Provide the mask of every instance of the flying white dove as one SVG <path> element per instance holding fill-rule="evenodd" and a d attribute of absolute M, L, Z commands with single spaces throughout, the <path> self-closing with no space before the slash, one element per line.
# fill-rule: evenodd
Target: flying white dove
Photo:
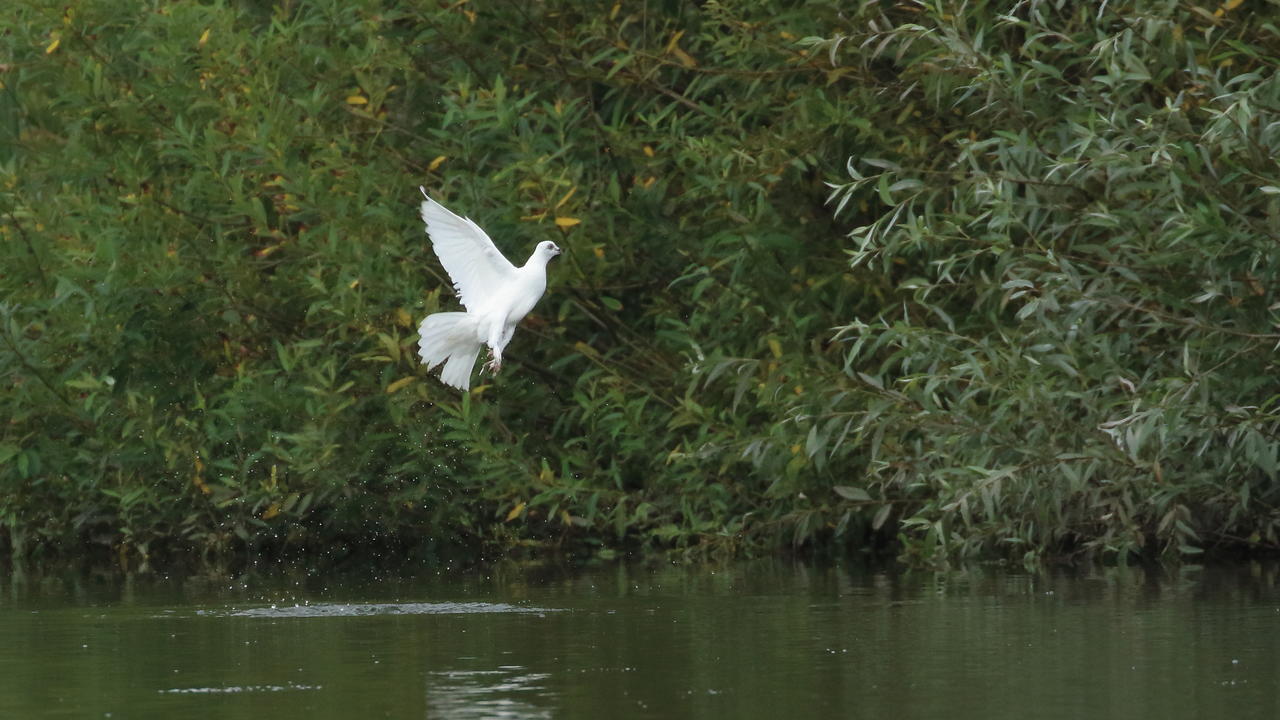
<path fill-rule="evenodd" d="M 540 242 L 526 263 L 518 269 L 506 259 L 483 230 L 469 219 L 458 216 L 430 198 L 420 186 L 425 199 L 421 206 L 421 215 L 434 249 L 467 312 L 443 312 L 426 316 L 419 328 L 419 355 L 429 369 L 445 363 L 439 379 L 446 384 L 465 391 L 469 388 L 471 372 L 482 345 L 488 345 L 492 356 L 486 367 L 495 373 L 501 368 L 502 354 L 520 320 L 531 310 L 546 290 L 546 264 L 562 251 L 554 242 Z"/>

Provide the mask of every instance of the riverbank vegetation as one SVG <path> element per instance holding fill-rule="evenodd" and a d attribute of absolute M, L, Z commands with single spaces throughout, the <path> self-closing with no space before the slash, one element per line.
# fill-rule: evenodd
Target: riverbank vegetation
<path fill-rule="evenodd" d="M 0 33 L 0 551 L 19 560 L 109 554 L 125 566 L 312 553 L 344 558 L 389 549 L 424 557 L 550 552 L 739 555 L 794 548 L 890 552 L 922 566 L 980 559 L 1195 557 L 1208 550 L 1274 550 L 1280 542 L 1280 256 L 1280 90 L 1275 12 L 1252 2 L 1075 4 L 620 2 L 609 4 L 294 0 L 279 4 L 19 0 Z M 457 306 L 417 220 L 418 184 L 486 229 L 512 259 L 548 238 L 564 247 L 545 298 L 514 338 L 503 373 L 460 397 L 415 362 L 415 325 L 427 313 Z"/>

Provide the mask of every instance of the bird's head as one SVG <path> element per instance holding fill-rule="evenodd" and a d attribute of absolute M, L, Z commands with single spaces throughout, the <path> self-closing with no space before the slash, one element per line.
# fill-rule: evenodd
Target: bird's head
<path fill-rule="evenodd" d="M 561 254 L 561 249 L 553 241 L 544 241 L 538 244 L 537 249 L 539 253 L 544 254 L 550 258 Z"/>

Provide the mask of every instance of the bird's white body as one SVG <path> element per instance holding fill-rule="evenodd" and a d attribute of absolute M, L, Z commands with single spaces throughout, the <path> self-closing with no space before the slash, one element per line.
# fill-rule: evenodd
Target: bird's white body
<path fill-rule="evenodd" d="M 546 264 L 561 251 L 553 242 L 541 242 L 523 266 L 517 268 L 508 262 L 485 233 L 469 219 L 457 216 L 427 196 L 420 210 L 430 239 L 466 311 L 437 313 L 424 318 L 419 329 L 419 355 L 429 369 L 444 363 L 440 378 L 442 382 L 462 390 L 469 388 L 471 370 L 482 347 L 488 345 L 493 356 L 487 366 L 495 372 L 500 370 L 503 350 L 509 342 L 517 325 L 532 309 L 546 290 Z"/>

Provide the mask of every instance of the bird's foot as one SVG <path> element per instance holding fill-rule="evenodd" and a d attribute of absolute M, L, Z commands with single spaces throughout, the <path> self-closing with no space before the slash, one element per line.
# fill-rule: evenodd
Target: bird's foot
<path fill-rule="evenodd" d="M 485 368 L 492 373 L 496 375 L 500 371 L 501 365 L 501 358 L 493 357 L 485 364 Z"/>

